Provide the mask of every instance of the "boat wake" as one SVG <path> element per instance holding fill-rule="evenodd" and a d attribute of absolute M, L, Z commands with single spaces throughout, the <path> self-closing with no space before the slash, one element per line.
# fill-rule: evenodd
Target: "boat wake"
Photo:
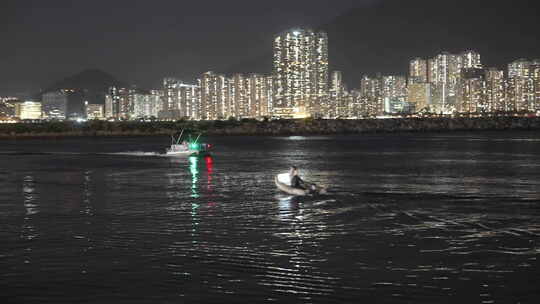
<path fill-rule="evenodd" d="M 124 152 L 104 153 L 100 153 L 103 155 L 107 155 L 124 156 L 143 157 L 166 157 L 167 155 L 163 153 L 155 152 L 134 151 L 126 151 L 128 152 Z"/>

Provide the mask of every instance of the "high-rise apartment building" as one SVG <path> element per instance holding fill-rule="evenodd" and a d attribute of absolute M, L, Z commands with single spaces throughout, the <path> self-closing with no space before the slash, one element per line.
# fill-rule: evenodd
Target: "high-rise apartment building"
<path fill-rule="evenodd" d="M 261 117 L 261 105 L 263 102 L 264 93 L 264 89 L 265 77 L 259 74 L 250 74 L 248 78 L 247 89 L 248 94 L 247 95 L 247 101 L 248 115 L 250 118 L 254 118 Z"/>
<path fill-rule="evenodd" d="M 482 68 L 481 57 L 481 55 L 477 52 L 472 50 L 468 50 L 460 54 L 458 58 L 458 67 L 459 73 L 462 69 L 477 68 Z"/>
<path fill-rule="evenodd" d="M 508 78 L 521 77 L 529 77 L 530 73 L 529 69 L 530 71 L 531 62 L 526 59 L 521 58 L 523 59 L 519 59 L 512 62 L 508 65 Z"/>
<path fill-rule="evenodd" d="M 210 71 L 203 74 L 199 80 L 199 85 L 201 89 L 200 96 L 200 102 L 201 106 L 200 111 L 200 116 L 201 120 L 209 120 L 216 119 L 217 115 L 215 112 L 215 105 L 217 102 L 217 86 L 216 75 Z"/>
<path fill-rule="evenodd" d="M 480 68 L 463 68 L 461 72 L 460 80 L 458 84 L 458 90 L 456 108 L 457 112 L 462 113 L 490 112 L 490 110 L 486 103 L 485 92 L 486 81 L 485 80 L 486 75 L 484 70 Z"/>
<path fill-rule="evenodd" d="M 321 106 L 321 111 L 323 112 L 323 116 L 329 118 L 343 117 L 348 111 L 347 106 L 345 103 L 344 99 L 346 99 L 347 91 L 346 87 L 343 81 L 342 74 L 340 71 L 334 71 L 331 75 L 330 92 L 327 100 Z"/>
<path fill-rule="evenodd" d="M 428 82 L 428 61 L 422 58 L 416 58 L 412 60 L 411 60 L 409 64 L 409 83 L 424 83 Z"/>
<path fill-rule="evenodd" d="M 350 93 L 351 98 L 351 102 L 349 105 L 349 111 L 348 116 L 352 118 L 359 118 L 364 116 L 366 112 L 363 108 L 361 91 L 359 90 L 351 90 Z"/>
<path fill-rule="evenodd" d="M 428 111 L 431 104 L 433 84 L 426 82 L 423 83 L 415 83 L 409 84 L 408 89 L 408 101 L 411 106 L 414 107 L 416 112 Z"/>
<path fill-rule="evenodd" d="M 513 111 L 535 111 L 537 107 L 535 99 L 535 90 L 534 71 L 530 68 L 534 67 L 533 62 L 523 59 L 518 59 L 508 65 L 508 76 L 507 99 L 508 104 Z"/>
<path fill-rule="evenodd" d="M 179 114 L 181 118 L 186 118 L 195 120 L 199 120 L 199 104 L 200 97 L 199 94 L 199 87 L 195 85 L 189 85 L 185 84 L 180 87 L 178 92 L 179 96 L 179 105 L 178 103 Z"/>
<path fill-rule="evenodd" d="M 530 73 L 532 78 L 534 91 L 533 93 L 534 97 L 534 110 L 536 111 L 540 111 L 540 60 L 538 59 L 533 61 L 533 63 L 530 68 Z"/>
<path fill-rule="evenodd" d="M 185 83 L 178 79 L 169 77 L 163 80 L 162 103 L 161 116 L 170 119 L 178 119 L 188 117 L 196 120 L 195 116 L 198 115 L 198 110 L 195 106 L 199 104 L 195 99 L 198 98 L 198 92 L 199 94 L 198 86 Z"/>
<path fill-rule="evenodd" d="M 384 114 L 384 104 L 382 94 L 382 88 L 381 81 L 380 77 L 373 77 L 363 76 L 361 80 L 360 90 L 363 107 L 365 112 L 364 115 L 371 116 L 376 116 Z"/>
<path fill-rule="evenodd" d="M 247 118 L 249 112 L 247 104 L 247 94 L 248 96 L 247 82 L 245 76 L 242 74 L 234 74 L 231 80 L 231 100 L 232 116 L 236 118 Z"/>
<path fill-rule="evenodd" d="M 205 120 L 221 120 L 231 117 L 233 107 L 231 104 L 230 83 L 228 78 L 223 75 L 216 74 L 210 71 L 203 74 L 199 80 L 200 92 L 200 119 Z"/>
<path fill-rule="evenodd" d="M 274 73 L 276 88 L 276 93 L 273 107 L 276 115 L 284 117 L 298 115 L 311 115 L 325 99 L 328 92 L 328 38 L 326 33 L 322 32 L 315 32 L 309 29 L 294 29 L 285 32 L 277 36 L 274 41 Z"/>
<path fill-rule="evenodd" d="M 106 118 L 111 119 L 129 119 L 131 106 L 130 101 L 130 92 L 128 89 L 124 88 L 110 87 L 108 93 L 105 97 L 105 114 Z"/>
<path fill-rule="evenodd" d="M 505 112 L 511 110 L 507 108 L 506 99 L 506 80 L 504 76 L 504 71 L 494 68 L 490 68 L 485 71 L 486 89 L 485 95 L 488 112 Z"/>
<path fill-rule="evenodd" d="M 138 92 L 133 94 L 133 112 L 131 116 L 133 118 L 141 119 L 144 118 L 157 118 L 160 111 L 162 111 L 164 105 L 162 101 L 161 96 L 155 91 L 151 92 Z"/>
<path fill-rule="evenodd" d="M 85 92 L 81 90 L 67 89 L 62 89 L 56 91 L 44 93 L 42 96 L 42 118 L 51 120 L 78 119 L 86 118 L 85 99 Z"/>
<path fill-rule="evenodd" d="M 534 111 L 535 107 L 534 98 L 534 83 L 532 77 L 522 77 L 516 76 L 508 79 L 507 96 L 508 101 L 511 111 L 516 111 L 520 112 L 525 111 Z"/>
<path fill-rule="evenodd" d="M 383 76 L 381 79 L 381 92 L 384 105 L 384 112 L 390 114 L 408 111 L 407 99 L 408 95 L 407 90 L 407 80 L 405 76 Z"/>
<path fill-rule="evenodd" d="M 42 96 L 42 116 L 44 119 L 55 120 L 65 120 L 68 115 L 68 103 L 69 99 L 68 96 L 68 92 L 61 90 L 56 91 L 44 93 Z"/>
<path fill-rule="evenodd" d="M 263 117 L 270 117 L 272 114 L 273 105 L 274 101 L 274 96 L 275 88 L 274 90 L 275 85 L 273 76 L 265 76 L 264 78 L 263 89 L 263 96 L 261 100 L 260 109 L 260 116 Z"/>
<path fill-rule="evenodd" d="M 460 56 L 444 52 L 438 55 L 434 58 L 429 60 L 429 80 L 434 86 L 439 93 L 435 95 L 432 101 L 432 111 L 439 113 L 439 112 L 446 113 L 451 112 L 455 105 L 456 91 L 459 75 L 459 60 Z"/>
<path fill-rule="evenodd" d="M 171 77 L 163 78 L 163 97 L 162 95 L 163 101 L 163 110 L 169 111 L 178 110 L 179 99 L 178 101 L 179 96 L 178 91 L 182 83 L 179 79 Z"/>

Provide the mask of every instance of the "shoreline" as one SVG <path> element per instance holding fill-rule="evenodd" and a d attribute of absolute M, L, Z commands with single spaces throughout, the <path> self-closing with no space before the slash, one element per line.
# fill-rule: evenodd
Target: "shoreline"
<path fill-rule="evenodd" d="M 481 117 L 479 118 L 406 118 L 384 119 L 340 120 L 305 119 L 294 120 L 257 121 L 253 120 L 207 121 L 148 122 L 127 121 L 123 122 L 89 121 L 84 123 L 68 122 L 46 122 L 29 124 L 25 123 L 7 124 L 0 125 L 0 140 L 21 139 L 38 139 L 83 137 L 98 138 L 105 137 L 168 136 L 184 128 L 192 132 L 200 132 L 207 136 L 306 136 L 329 135 L 392 134 L 401 133 L 442 133 L 471 131 L 540 130 L 540 117 Z"/>

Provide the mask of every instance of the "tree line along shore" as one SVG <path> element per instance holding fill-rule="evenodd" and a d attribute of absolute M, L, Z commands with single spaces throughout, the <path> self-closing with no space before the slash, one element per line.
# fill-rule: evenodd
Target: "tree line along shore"
<path fill-rule="evenodd" d="M 22 138 L 58 137 L 87 136 L 91 137 L 120 136 L 138 136 L 169 135 L 184 129 L 193 132 L 197 132 L 212 136 L 238 135 L 257 136 L 322 135 L 385 133 L 408 132 L 482 131 L 493 130 L 540 130 L 540 117 L 479 117 L 475 118 L 406 118 L 384 119 L 334 120 L 315 119 L 275 120 L 260 121 L 247 119 L 241 120 L 213 121 L 155 121 L 151 122 L 137 121 L 89 121 L 85 122 L 55 121 L 32 123 L 0 124 L 0 138 L 9 139 Z"/>

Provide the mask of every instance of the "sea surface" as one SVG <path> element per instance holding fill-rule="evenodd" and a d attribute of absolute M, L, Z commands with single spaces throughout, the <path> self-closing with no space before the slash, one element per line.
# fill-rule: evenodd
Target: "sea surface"
<path fill-rule="evenodd" d="M 206 138 L 215 147 L 211 157 L 165 157 L 161 154 L 169 143 L 168 137 L 94 138 L 0 141 L 0 303 L 540 303 L 540 132 L 460 133 L 309 137 L 234 137 Z M 289 165 L 297 165 L 306 180 L 330 187 L 328 196 L 292 197 L 278 191 L 272 181 L 275 174 L 286 172 Z"/>

